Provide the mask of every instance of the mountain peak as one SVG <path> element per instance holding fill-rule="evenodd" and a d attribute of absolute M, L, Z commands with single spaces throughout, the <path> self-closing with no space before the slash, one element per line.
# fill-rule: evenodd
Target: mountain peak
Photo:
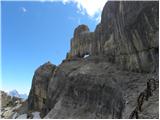
<path fill-rule="evenodd" d="M 8 95 L 9 95 L 13 97 L 23 98 L 21 99 L 25 100 L 29 97 L 28 96 L 27 94 L 21 94 L 15 89 L 10 91 L 9 90 Z"/>

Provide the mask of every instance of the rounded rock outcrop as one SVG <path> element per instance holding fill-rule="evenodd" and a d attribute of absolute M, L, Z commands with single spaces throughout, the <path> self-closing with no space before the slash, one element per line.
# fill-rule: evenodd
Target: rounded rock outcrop
<path fill-rule="evenodd" d="M 41 110 L 43 106 L 44 104 L 45 106 L 47 94 L 48 84 L 53 73 L 56 67 L 56 66 L 52 64 L 49 62 L 48 62 L 44 64 L 39 67 L 35 72 L 34 77 L 33 75 L 32 85 L 28 99 L 28 108 L 29 110 L 33 110 L 34 112 L 34 110 L 41 111 Z"/>
<path fill-rule="evenodd" d="M 85 32 L 89 32 L 89 29 L 87 25 L 81 24 L 83 25 L 79 25 L 74 31 L 74 37 L 78 37 L 81 33 Z"/>
<path fill-rule="evenodd" d="M 92 45 L 94 42 L 94 32 L 89 32 L 89 30 L 88 26 L 87 26 L 83 24 L 81 25 L 79 25 L 74 31 L 74 35 L 72 39 L 71 40 L 71 47 L 70 54 L 74 59 L 74 57 L 78 57 L 82 58 L 83 57 L 87 54 L 91 54 L 92 53 L 93 45 Z"/>

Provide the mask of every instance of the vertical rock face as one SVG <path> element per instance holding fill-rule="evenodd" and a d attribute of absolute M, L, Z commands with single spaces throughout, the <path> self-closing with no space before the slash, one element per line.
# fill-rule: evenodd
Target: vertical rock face
<path fill-rule="evenodd" d="M 52 64 L 49 62 L 47 63 L 46 63 L 39 67 L 35 72 L 34 77 L 33 75 L 32 85 L 28 99 L 28 109 L 30 110 L 34 110 L 41 111 L 41 110 L 43 106 L 46 102 L 46 98 L 47 94 L 48 84 L 53 73 L 56 67 L 56 66 Z"/>
<path fill-rule="evenodd" d="M 156 67 L 158 62 L 158 58 L 159 50 L 158 51 L 159 43 L 158 45 L 159 39 L 159 26 L 158 11 L 159 9 L 158 2 L 155 1 L 151 2 L 142 2 L 120 1 L 109 1 L 105 6 L 102 13 L 101 23 L 97 26 L 95 32 L 90 33 L 88 27 L 83 25 L 76 28 L 74 34 L 74 36 L 71 42 L 71 49 L 70 54 L 73 56 L 81 56 L 81 57 L 85 54 L 97 55 L 98 54 L 103 54 L 107 55 L 110 61 L 115 63 L 120 64 L 123 69 L 128 69 L 128 70 L 140 72 L 141 71 L 148 72 L 152 72 L 156 71 Z"/>
<path fill-rule="evenodd" d="M 92 47 L 93 47 L 92 43 L 94 42 L 92 42 L 94 39 L 94 34 L 93 32 L 89 32 L 89 28 L 85 25 L 81 25 L 77 27 L 74 32 L 74 36 L 71 40 L 71 50 L 70 52 L 71 56 L 82 57 L 86 54 L 90 54 L 92 51 Z"/>
<path fill-rule="evenodd" d="M 108 2 L 105 6 L 102 15 L 102 20 L 101 22 L 102 30 L 104 45 L 105 52 L 109 53 L 111 48 L 107 46 L 112 40 L 112 44 L 114 47 L 113 51 L 111 51 L 112 55 L 114 55 L 115 62 L 121 64 L 123 68 L 124 68 L 135 71 L 143 71 L 147 72 L 151 71 L 155 71 L 158 61 L 158 36 L 159 32 L 158 7 L 158 2 L 133 2 L 127 1 L 129 2 L 120 1 L 122 2 Z"/>

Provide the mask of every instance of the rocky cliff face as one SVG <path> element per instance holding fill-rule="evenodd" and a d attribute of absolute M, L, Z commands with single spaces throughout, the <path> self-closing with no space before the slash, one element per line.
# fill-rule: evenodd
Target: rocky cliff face
<path fill-rule="evenodd" d="M 158 61 L 158 38 L 159 32 L 158 21 L 159 23 L 158 14 L 158 2 L 109 2 L 104 8 L 102 15 L 102 19 L 101 23 L 104 35 L 109 35 L 108 38 L 112 39 L 111 38 L 113 34 L 113 45 L 115 48 L 113 52 L 112 53 L 114 57 L 115 61 L 115 62 L 120 64 L 125 68 L 130 70 L 139 71 L 143 71 L 147 72 L 151 71 L 155 71 Z M 104 44 L 107 44 L 106 40 Z M 107 37 L 103 38 L 107 39 Z"/>
<path fill-rule="evenodd" d="M 66 58 L 60 65 L 55 68 L 53 65 L 49 64 L 49 69 L 46 64 L 39 68 L 34 75 L 32 86 L 29 98 L 29 105 L 30 109 L 39 109 L 41 112 L 41 116 L 45 118 L 96 118 L 158 118 L 159 114 L 158 108 L 159 102 L 159 97 L 158 92 L 159 88 L 158 69 L 158 54 L 159 56 L 158 34 L 159 30 L 158 25 L 158 2 L 133 2 L 115 1 L 117 2 L 108 1 L 103 9 L 101 22 L 97 26 L 95 32 L 89 32 L 89 28 L 85 25 L 81 25 L 76 28 L 72 39 L 71 40 L 71 49 Z M 89 54 L 89 57 L 84 58 L 85 54 Z M 37 72 L 39 69 L 43 72 Z M 45 77 L 47 71 L 47 78 Z M 43 91 L 45 94 L 42 95 Z"/>
<path fill-rule="evenodd" d="M 49 62 L 48 62 L 44 64 L 38 68 L 35 72 L 34 77 L 33 75 L 32 85 L 28 99 L 28 109 L 31 110 L 41 111 L 43 107 L 46 103 L 47 91 L 49 82 L 56 67 L 56 66 L 52 64 Z"/>
<path fill-rule="evenodd" d="M 152 72 L 156 71 L 156 67 L 158 62 L 158 52 L 159 26 L 158 11 L 159 5 L 158 7 L 158 2 L 154 1 L 155 2 L 144 2 L 116 1 L 114 2 L 108 1 L 103 10 L 102 15 L 101 21 L 99 25 L 97 25 L 95 32 L 89 32 L 88 26 L 82 25 L 78 26 L 75 30 L 75 32 L 79 36 L 74 36 L 71 42 L 71 49 L 70 53 L 73 57 L 76 56 L 82 56 L 86 54 L 96 55 L 99 54 L 105 54 L 110 60 L 110 62 L 120 64 L 122 68 L 133 71 L 146 72 Z M 82 29 L 83 26 L 87 29 Z"/>
<path fill-rule="evenodd" d="M 147 87 L 147 80 L 154 78 L 158 83 L 158 75 L 156 74 L 136 73 L 132 72 L 122 71 L 119 66 L 106 62 L 107 61 L 103 58 L 107 56 L 97 56 L 95 57 L 91 56 L 84 59 L 80 58 L 72 61 L 66 61 L 58 67 L 56 74 L 52 78 L 49 84 L 48 91 L 47 103 L 45 107 L 47 116 L 44 117 L 47 118 L 82 118 L 80 119 L 87 118 L 91 119 L 95 118 L 129 118 L 133 111 L 140 103 L 136 103 L 139 96 Z M 146 100 L 148 96 L 144 96 L 144 100 L 140 101 L 143 103 L 147 103 L 151 108 L 149 111 L 154 109 L 154 118 L 158 118 L 158 101 L 154 103 L 150 103 Z M 152 114 L 150 112 L 145 116 L 137 110 L 139 118 L 151 118 Z M 158 99 L 158 94 L 152 94 L 152 96 L 157 97 L 154 99 Z M 142 107 L 144 112 L 147 108 Z M 157 84 L 156 89 L 158 93 L 158 91 Z M 147 99 L 152 101 L 150 98 Z"/>
<path fill-rule="evenodd" d="M 74 36 L 71 41 L 71 56 L 76 57 L 82 57 L 87 54 L 91 54 L 92 52 L 93 46 L 94 34 L 93 32 L 89 32 L 89 28 L 85 25 L 81 25 L 77 27 L 74 32 Z"/>

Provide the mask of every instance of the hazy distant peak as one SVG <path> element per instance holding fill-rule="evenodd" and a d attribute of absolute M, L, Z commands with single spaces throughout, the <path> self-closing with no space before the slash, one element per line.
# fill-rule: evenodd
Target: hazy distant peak
<path fill-rule="evenodd" d="M 19 92 L 15 89 L 13 90 L 8 92 L 8 95 L 13 96 L 11 97 L 16 97 L 21 98 L 25 100 L 29 97 L 28 96 L 27 94 L 19 94 Z"/>

